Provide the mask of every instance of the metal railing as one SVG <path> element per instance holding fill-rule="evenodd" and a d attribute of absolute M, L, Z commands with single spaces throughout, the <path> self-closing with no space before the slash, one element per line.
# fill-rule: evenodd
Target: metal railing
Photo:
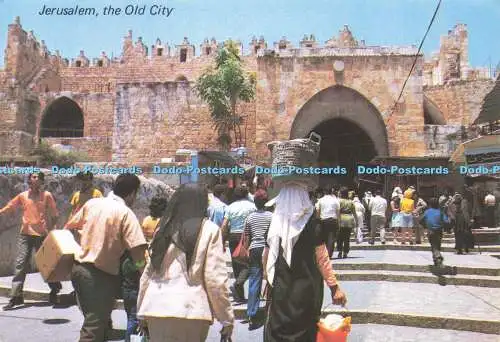
<path fill-rule="evenodd" d="M 84 130 L 82 129 L 60 128 L 42 128 L 40 132 L 40 137 L 45 138 L 80 138 L 84 136 Z"/>

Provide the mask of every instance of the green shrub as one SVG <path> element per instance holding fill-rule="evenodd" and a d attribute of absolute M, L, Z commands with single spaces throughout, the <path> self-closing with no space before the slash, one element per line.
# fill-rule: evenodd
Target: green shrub
<path fill-rule="evenodd" d="M 73 165 L 78 162 L 88 161 L 88 157 L 85 153 L 79 152 L 70 151 L 68 152 L 60 151 L 52 147 L 46 142 L 43 141 L 38 145 L 31 154 L 39 157 L 40 167 L 49 167 L 53 166 L 64 167 L 69 167 Z"/>

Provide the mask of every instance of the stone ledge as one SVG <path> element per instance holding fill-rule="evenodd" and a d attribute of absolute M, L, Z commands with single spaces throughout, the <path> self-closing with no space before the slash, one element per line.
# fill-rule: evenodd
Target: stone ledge
<path fill-rule="evenodd" d="M 394 245 L 390 244 L 380 245 L 370 245 L 365 242 L 360 245 L 352 245 L 350 249 L 353 250 L 404 250 L 427 251 L 431 251 L 430 245 L 426 243 L 418 245 Z M 473 249 L 470 250 L 476 252 L 481 252 L 496 253 L 500 252 L 500 245 L 489 245 L 485 246 L 481 245 L 478 248 L 477 246 Z M 455 252 L 454 245 L 446 245 L 441 248 L 441 252 Z"/>
<path fill-rule="evenodd" d="M 402 264 L 380 263 L 334 263 L 334 268 L 336 271 L 347 270 L 345 271 L 366 270 L 389 271 L 414 272 L 432 272 L 432 265 L 416 265 Z M 465 267 L 457 266 L 457 273 L 461 275 L 471 275 L 500 276 L 500 269 L 490 268 L 485 268 Z"/>
<path fill-rule="evenodd" d="M 341 270 L 337 272 L 337 278 L 341 281 L 385 281 L 394 282 L 417 283 L 423 283 L 438 284 L 442 286 L 448 285 L 463 286 L 488 287 L 491 288 L 500 288 L 500 277 L 473 275 L 455 275 L 449 273 L 454 273 L 458 270 L 454 267 L 447 267 L 451 270 L 445 274 L 399 271 L 381 271 L 377 270 L 359 271 L 345 271 Z"/>

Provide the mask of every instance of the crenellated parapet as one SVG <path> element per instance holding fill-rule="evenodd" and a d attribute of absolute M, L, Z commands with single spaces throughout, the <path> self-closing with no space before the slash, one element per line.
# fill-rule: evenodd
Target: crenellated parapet
<path fill-rule="evenodd" d="M 358 42 L 354 37 L 348 26 L 349 25 L 344 25 L 343 29 L 339 31 L 339 33 L 338 37 L 333 37 L 326 42 L 325 46 L 329 48 L 355 48 L 359 46 Z"/>
<path fill-rule="evenodd" d="M 185 63 L 192 60 L 195 56 L 195 46 L 189 42 L 188 38 L 184 36 L 183 42 L 175 46 L 176 48 L 175 53 L 175 57 L 177 57 L 181 63 Z"/>
<path fill-rule="evenodd" d="M 207 37 L 201 45 L 200 43 L 200 54 L 201 56 L 210 57 L 214 56 L 218 48 L 218 45 L 216 39 L 212 37 L 210 40 Z"/>
<path fill-rule="evenodd" d="M 293 46 L 291 42 L 287 40 L 287 39 L 284 35 L 278 42 L 274 42 L 274 48 L 275 52 L 278 52 L 284 50 L 288 50 L 293 49 Z"/>
<path fill-rule="evenodd" d="M 74 67 L 86 67 L 90 66 L 90 62 L 88 58 L 85 55 L 84 51 L 82 50 L 81 49 L 79 55 L 75 58 L 71 60 L 71 66 Z"/>
<path fill-rule="evenodd" d="M 254 36 L 251 41 L 249 46 L 250 50 L 250 54 L 251 56 L 255 56 L 260 52 L 258 51 L 263 51 L 267 49 L 267 43 L 262 35 L 258 40 L 256 40 L 258 39 Z"/>
<path fill-rule="evenodd" d="M 8 26 L 7 46 L 5 50 L 5 59 L 4 63 L 5 67 L 5 72 L 13 76 L 20 84 L 29 84 L 35 76 L 43 69 L 52 68 L 56 69 L 64 64 L 63 60 L 58 54 L 52 55 L 44 40 L 39 41 L 36 36 L 33 30 L 28 32 L 24 30 L 21 24 L 20 17 L 17 16 L 12 24 Z"/>
<path fill-rule="evenodd" d="M 205 39 L 198 45 L 186 37 L 180 42 L 172 44 L 159 38 L 150 46 L 140 37 L 134 38 L 131 30 L 124 36 L 121 54 L 117 57 L 113 57 L 103 52 L 97 57 L 86 56 L 84 52 L 69 60 L 62 57 L 58 52 L 51 54 L 45 42 L 37 40 L 33 31 L 27 32 L 22 29 L 19 16 L 9 26 L 9 39 L 5 57 L 5 73 L 15 73 L 17 79 L 31 79 L 44 66 L 57 70 L 61 68 L 104 68 L 103 72 L 111 78 L 125 65 L 158 68 L 170 68 L 171 73 L 185 75 L 190 71 L 206 67 L 219 48 L 228 42 L 219 43 L 214 37 Z M 232 41 L 241 56 L 253 66 L 260 57 L 269 56 L 276 58 L 287 58 L 291 57 L 304 58 L 314 57 L 383 56 L 411 56 L 417 53 L 417 46 L 387 46 L 367 45 L 364 40 L 358 40 L 347 24 L 337 34 L 329 39 L 323 44 L 312 34 L 306 34 L 299 40 L 297 45 L 285 37 L 268 45 L 264 37 L 253 37 L 247 46 L 237 40 Z M 429 86 L 459 80 L 474 80 L 489 77 L 489 71 L 483 68 L 474 69 L 469 66 L 468 55 L 468 40 L 467 25 L 458 24 L 443 37 L 442 36 L 440 50 L 425 61 L 422 70 L 423 83 Z M 142 68 L 137 68 L 135 74 L 139 77 Z M 190 63 L 194 63 L 195 67 L 189 67 Z"/>
<path fill-rule="evenodd" d="M 440 48 L 438 52 L 433 53 L 430 59 L 425 62 L 424 69 L 424 84 L 429 86 L 446 84 L 452 82 L 485 79 L 491 79 L 490 72 L 484 68 L 473 68 L 469 65 L 468 52 L 468 32 L 467 25 L 458 23 L 445 35 L 441 36 L 440 43 Z"/>
<path fill-rule="evenodd" d="M 300 42 L 300 48 L 316 48 L 318 47 L 318 43 L 316 40 L 315 36 L 312 34 L 310 35 L 304 35 L 303 39 Z"/>
<path fill-rule="evenodd" d="M 151 48 L 153 58 L 162 58 L 160 57 L 170 56 L 170 47 L 167 42 L 167 44 L 162 44 L 160 38 L 157 38 L 157 39 L 154 45 L 152 45 L 152 50 Z"/>

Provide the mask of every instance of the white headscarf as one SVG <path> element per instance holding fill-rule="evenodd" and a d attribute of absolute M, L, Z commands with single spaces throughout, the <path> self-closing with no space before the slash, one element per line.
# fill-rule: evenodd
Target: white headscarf
<path fill-rule="evenodd" d="M 391 200 L 392 199 L 396 197 L 404 198 L 403 197 L 403 193 L 401 188 L 399 187 L 395 187 L 391 196 Z"/>
<path fill-rule="evenodd" d="M 269 284 L 273 284 L 275 269 L 275 265 L 279 255 L 280 240 L 281 238 L 281 246 L 283 250 L 283 256 L 289 266 L 291 265 L 292 255 L 293 248 L 305 226 L 314 212 L 314 208 L 308 194 L 307 186 L 301 183 L 294 182 L 285 184 L 276 198 L 276 206 L 272 218 L 268 234 L 267 240 L 269 247 L 269 252 L 266 266 L 266 270 Z"/>

